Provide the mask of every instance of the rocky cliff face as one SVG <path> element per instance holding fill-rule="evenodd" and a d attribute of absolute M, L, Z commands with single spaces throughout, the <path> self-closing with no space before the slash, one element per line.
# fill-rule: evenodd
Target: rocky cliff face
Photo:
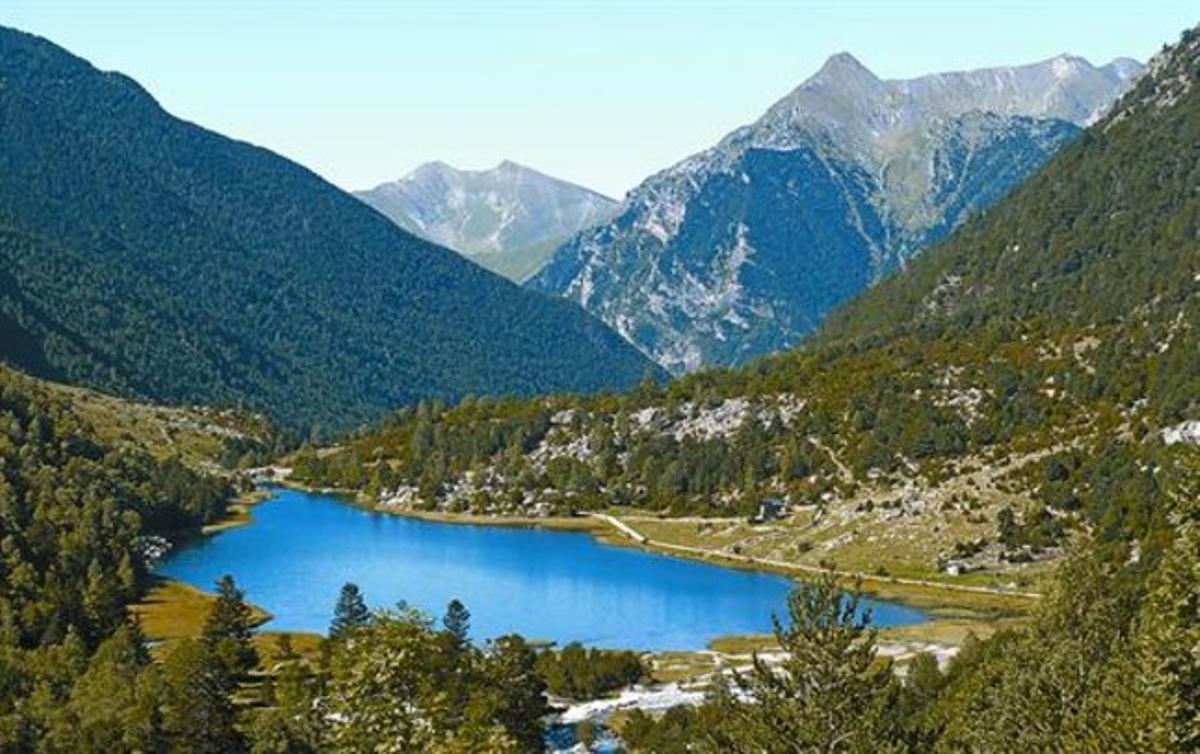
<path fill-rule="evenodd" d="M 605 320 L 665 367 L 678 373 L 713 364 L 733 364 L 795 344 L 836 307 L 1020 183 L 1110 106 L 1141 68 L 1135 61 L 1120 60 L 1098 68 L 1077 57 L 1062 56 L 1034 65 L 939 74 L 903 81 L 881 80 L 851 56 L 841 52 L 755 122 L 731 133 L 715 146 L 649 178 L 628 195 L 617 218 L 571 237 L 529 284 L 532 288 L 569 297 Z"/>

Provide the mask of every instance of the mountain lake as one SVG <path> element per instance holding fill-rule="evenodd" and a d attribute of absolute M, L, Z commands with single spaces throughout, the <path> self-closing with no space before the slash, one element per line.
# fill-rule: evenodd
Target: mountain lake
<path fill-rule="evenodd" d="M 356 582 L 371 608 L 391 608 L 402 601 L 438 617 L 451 599 L 458 599 L 470 610 L 472 635 L 477 641 L 517 632 L 531 640 L 650 651 L 702 649 L 717 636 L 770 632 L 772 614 L 784 614 L 792 580 L 780 575 L 723 567 L 600 542 L 586 532 L 433 522 L 366 510 L 332 496 L 274 487 L 271 498 L 253 507 L 251 523 L 195 540 L 168 553 L 157 572 L 209 591 L 222 574 L 232 574 L 249 599 L 274 615 L 267 629 L 326 633 L 341 585 Z M 922 611 L 895 603 L 864 599 L 877 627 L 911 624 L 926 620 Z"/>

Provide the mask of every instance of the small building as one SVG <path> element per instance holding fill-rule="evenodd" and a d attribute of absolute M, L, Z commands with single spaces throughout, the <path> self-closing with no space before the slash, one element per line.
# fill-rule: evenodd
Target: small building
<path fill-rule="evenodd" d="M 758 511 L 750 518 L 750 523 L 758 524 L 776 520 L 782 517 L 785 509 L 785 505 L 783 500 L 776 498 L 768 498 L 759 503 Z"/>

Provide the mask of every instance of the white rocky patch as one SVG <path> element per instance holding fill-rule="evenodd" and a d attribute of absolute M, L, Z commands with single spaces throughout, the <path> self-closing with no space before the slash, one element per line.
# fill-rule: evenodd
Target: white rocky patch
<path fill-rule="evenodd" d="M 803 409 L 806 403 L 793 394 L 785 393 L 774 396 L 761 405 L 756 405 L 744 397 L 726 399 L 713 406 L 704 406 L 690 401 L 680 404 L 673 415 L 668 415 L 665 410 L 654 407 L 642 409 L 629 416 L 630 432 L 654 431 L 671 436 L 676 440 L 690 438 L 703 441 L 732 434 L 739 430 L 750 416 L 764 425 L 774 420 L 789 427 L 795 418 Z"/>
<path fill-rule="evenodd" d="M 1164 429 L 1161 434 L 1164 443 L 1168 445 L 1183 444 L 1200 446 L 1200 420 L 1188 420 L 1172 427 Z"/>
<path fill-rule="evenodd" d="M 156 535 L 145 535 L 137 538 L 135 545 L 143 564 L 148 568 L 154 567 L 172 548 L 171 542 L 162 536 Z"/>
<path fill-rule="evenodd" d="M 713 408 L 693 411 L 694 405 L 688 402 L 681 407 L 686 418 L 675 423 L 669 430 L 671 435 L 678 441 L 688 437 L 703 440 L 726 436 L 740 429 L 748 416 L 749 403 L 745 398 L 739 397 L 725 400 Z"/>
<path fill-rule="evenodd" d="M 686 690 L 674 683 L 655 686 L 636 686 L 624 690 L 616 697 L 589 701 L 570 705 L 558 718 L 558 722 L 565 724 L 574 724 L 584 720 L 603 721 L 617 711 L 639 709 L 645 711 L 660 711 L 683 705 L 699 705 L 706 695 L 702 691 Z"/>
<path fill-rule="evenodd" d="M 388 490 L 381 491 L 378 503 L 388 507 L 402 508 L 406 508 L 410 507 L 419 501 L 419 492 L 417 487 L 409 485 L 400 485 L 396 489 L 388 491 Z"/>

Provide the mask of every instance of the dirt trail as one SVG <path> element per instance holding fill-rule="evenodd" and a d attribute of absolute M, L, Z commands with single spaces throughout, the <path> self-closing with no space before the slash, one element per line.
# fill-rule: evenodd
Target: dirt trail
<path fill-rule="evenodd" d="M 663 550 L 674 551 L 707 558 L 715 557 L 720 559 L 770 567 L 783 570 L 811 573 L 831 572 L 823 567 L 767 558 L 763 558 L 653 540 L 617 518 L 607 514 L 593 513 L 589 515 L 606 522 L 626 536 L 641 544 Z M 833 569 L 832 573 L 840 577 L 870 582 L 898 584 L 962 592 L 1040 599 L 1042 595 L 1038 593 L 971 585 L 949 584 L 937 581 L 899 577 L 881 576 L 864 572 Z"/>

